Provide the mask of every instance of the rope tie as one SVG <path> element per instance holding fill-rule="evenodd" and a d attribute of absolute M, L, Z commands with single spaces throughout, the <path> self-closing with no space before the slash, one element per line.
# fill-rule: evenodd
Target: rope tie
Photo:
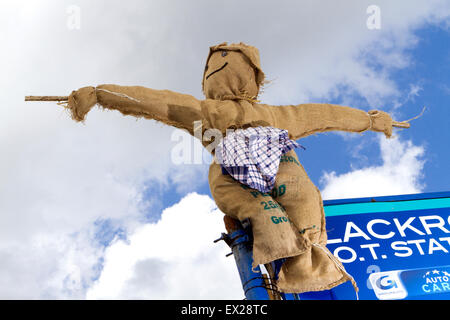
<path fill-rule="evenodd" d="M 274 279 L 270 277 L 266 277 L 268 278 L 266 279 L 270 281 L 270 284 L 266 285 L 255 285 L 245 289 L 244 294 L 245 294 L 249 291 L 255 288 L 261 287 L 262 288 L 273 291 L 274 293 L 281 294 L 281 293 L 278 288 L 274 281 Z M 257 276 L 252 278 L 247 281 L 242 285 L 244 289 L 251 281 L 258 279 L 266 280 L 265 279 L 265 278 L 261 276 Z"/>
<path fill-rule="evenodd" d="M 101 91 L 109 93 L 117 96 L 131 100 L 135 102 L 141 103 L 140 102 L 139 100 L 122 93 L 114 92 L 106 89 L 96 88 L 95 87 L 95 91 Z"/>

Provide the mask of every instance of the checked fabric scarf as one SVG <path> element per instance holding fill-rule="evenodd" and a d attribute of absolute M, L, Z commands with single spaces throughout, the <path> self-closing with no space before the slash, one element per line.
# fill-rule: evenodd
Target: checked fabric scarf
<path fill-rule="evenodd" d="M 239 129 L 228 133 L 220 142 L 216 148 L 216 157 L 222 168 L 222 174 L 228 174 L 238 181 L 254 189 L 264 192 L 268 192 L 272 190 L 275 184 L 276 175 L 278 171 L 281 155 L 294 148 L 300 147 L 305 149 L 295 141 L 289 139 L 288 135 L 288 131 L 271 127 L 252 127 L 245 129 Z"/>

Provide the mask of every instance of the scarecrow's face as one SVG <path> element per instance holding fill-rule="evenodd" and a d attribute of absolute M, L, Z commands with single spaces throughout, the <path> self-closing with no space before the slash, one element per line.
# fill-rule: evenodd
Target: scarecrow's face
<path fill-rule="evenodd" d="M 258 87 L 255 78 L 255 70 L 246 56 L 239 51 L 223 50 L 218 50 L 211 55 L 205 67 L 204 80 L 204 88 L 205 96 L 210 99 L 220 99 L 227 95 L 239 96 L 245 93 L 250 96 L 257 96 L 258 92 Z"/>

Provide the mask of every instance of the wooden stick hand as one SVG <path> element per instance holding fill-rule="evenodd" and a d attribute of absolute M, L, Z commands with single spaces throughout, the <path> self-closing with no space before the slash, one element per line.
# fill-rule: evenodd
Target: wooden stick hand
<path fill-rule="evenodd" d="M 61 102 L 68 101 L 69 96 L 25 96 L 25 101 L 54 101 Z"/>

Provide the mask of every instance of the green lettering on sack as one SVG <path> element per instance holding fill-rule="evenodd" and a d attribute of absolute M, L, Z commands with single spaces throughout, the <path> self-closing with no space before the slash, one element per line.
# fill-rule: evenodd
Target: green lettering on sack
<path fill-rule="evenodd" d="M 285 210 L 278 202 L 274 201 L 261 201 L 260 204 L 263 205 L 264 205 L 264 210 L 279 209 L 282 211 L 286 211 Z"/>
<path fill-rule="evenodd" d="M 277 189 L 276 187 L 267 195 L 271 195 L 274 198 L 276 198 L 285 194 L 286 190 L 286 186 L 283 184 L 284 185 L 280 185 Z"/>
<path fill-rule="evenodd" d="M 271 221 L 275 224 L 279 224 L 285 222 L 291 222 L 287 217 L 283 217 L 271 216 Z"/>
<path fill-rule="evenodd" d="M 284 185 L 280 185 L 278 188 L 278 196 L 281 196 L 285 194 L 286 190 L 286 186 L 283 184 Z"/>
<path fill-rule="evenodd" d="M 263 193 L 257 190 L 251 189 L 242 185 L 243 189 L 249 190 L 250 193 L 254 198 L 258 198 L 259 194 L 260 195 L 263 197 L 270 197 L 276 198 L 281 196 L 285 194 L 286 190 L 286 186 L 287 185 L 283 184 L 279 186 L 274 188 L 273 189 L 272 191 Z"/>
<path fill-rule="evenodd" d="M 272 195 L 269 193 L 263 193 L 259 191 L 255 190 L 251 191 L 250 192 L 254 198 L 257 198 L 260 194 L 263 197 L 267 197 Z"/>
<path fill-rule="evenodd" d="M 299 162 L 295 159 L 295 157 L 290 156 L 286 156 L 284 155 L 280 157 L 280 163 L 283 162 L 292 162 L 290 163 L 294 162 L 296 165 L 300 166 Z"/>
<path fill-rule="evenodd" d="M 257 198 L 259 193 L 258 191 L 250 191 L 250 193 L 254 196 L 252 197 Z"/>

